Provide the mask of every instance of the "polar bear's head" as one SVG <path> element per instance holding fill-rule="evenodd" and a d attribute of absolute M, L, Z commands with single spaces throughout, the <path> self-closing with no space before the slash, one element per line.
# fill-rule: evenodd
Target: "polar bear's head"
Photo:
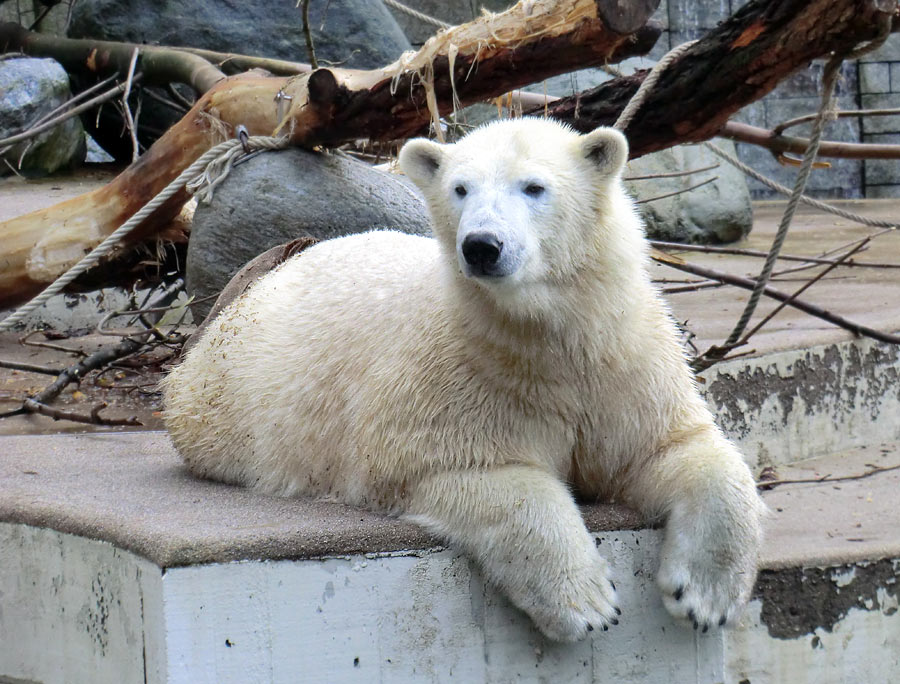
<path fill-rule="evenodd" d="M 411 140 L 403 147 L 399 159 L 400 167 L 424 193 L 434 220 L 435 236 L 462 274 L 498 295 L 528 292 L 570 281 L 586 260 L 596 258 L 598 236 L 621 205 L 625 197 L 619 181 L 628 153 L 626 137 L 614 129 L 600 128 L 583 136 L 564 125 L 547 119 L 526 118 L 496 122 L 475 130 L 455 144 L 443 145 L 424 139 Z"/>

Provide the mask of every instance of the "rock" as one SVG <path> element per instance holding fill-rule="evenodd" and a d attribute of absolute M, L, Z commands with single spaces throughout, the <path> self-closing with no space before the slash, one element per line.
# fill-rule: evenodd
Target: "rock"
<path fill-rule="evenodd" d="M 515 0 L 466 0 L 454 2 L 443 0 L 402 0 L 403 5 L 440 21 L 453 25 L 469 22 L 481 15 L 482 8 L 498 14 L 515 4 Z M 441 27 L 394 7 L 388 8 L 407 37 L 413 45 L 420 46 L 438 31 Z"/>
<path fill-rule="evenodd" d="M 260 2 L 227 2 L 223 0 L 184 0 L 180 2 L 149 3 L 142 0 L 80 0 L 74 7 L 68 35 L 74 38 L 89 38 L 175 46 L 185 46 L 304 62 L 309 62 L 302 26 L 302 11 L 292 2 L 275 4 Z M 379 0 L 317 0 L 310 3 L 310 22 L 317 56 L 320 60 L 349 68 L 373 68 L 383 66 L 393 61 L 410 46 L 395 20 Z"/>
<path fill-rule="evenodd" d="M 269 248 L 303 236 L 326 239 L 373 229 L 389 228 L 420 235 L 430 235 L 430 224 L 423 198 L 405 177 L 381 171 L 361 162 L 336 155 L 323 155 L 292 148 L 260 155 L 236 167 L 217 189 L 211 204 L 199 204 L 194 215 L 186 266 L 187 289 L 191 295 L 200 298 L 219 292 L 246 263 Z M 212 305 L 212 300 L 192 306 L 195 319 L 200 321 Z"/>
<path fill-rule="evenodd" d="M 714 155 L 701 145 L 683 145 L 647 155 L 629 162 L 625 173 L 626 177 L 668 173 L 703 168 L 718 164 L 718 168 L 701 173 L 672 178 L 626 181 L 626 186 L 637 200 L 647 199 L 690 187 L 712 177 L 719 176 L 716 181 L 682 194 L 638 205 L 646 222 L 648 238 L 661 240 L 695 244 L 711 244 L 737 241 L 746 236 L 752 228 L 752 211 L 747 183 L 742 172 Z M 717 145 L 734 154 L 734 144 L 728 141 L 716 140 Z"/>
<path fill-rule="evenodd" d="M 295 2 L 278 3 L 277 7 L 265 2 L 227 2 L 223 0 L 185 0 L 181 2 L 149 3 L 142 0 L 80 0 L 73 8 L 68 37 L 200 48 L 301 62 L 309 61 L 302 25 L 302 14 Z M 321 64 L 363 69 L 381 67 L 395 61 L 410 45 L 393 17 L 379 0 L 316 0 L 310 4 L 310 22 L 316 53 Z M 138 124 L 140 144 L 149 146 L 182 115 L 148 97 L 144 97 Z M 121 160 L 130 162 L 131 146 L 128 136 L 120 137 L 121 119 L 115 109 L 107 107 L 103 111 L 109 115 L 91 135 L 109 152 Z"/>
<path fill-rule="evenodd" d="M 108 154 L 92 137 L 87 136 L 87 150 L 85 160 L 86 163 L 107 163 L 115 161 L 113 157 Z"/>
<path fill-rule="evenodd" d="M 0 139 L 19 132 L 71 98 L 68 77 L 62 66 L 52 59 L 14 57 L 0 60 Z M 80 121 L 76 116 L 30 140 L 19 143 L 3 156 L 20 173 L 26 176 L 44 176 L 60 169 L 81 163 L 85 155 L 85 135 Z M 0 162 L 0 174 L 12 173 L 7 164 Z M 19 159 L 27 148 L 20 167 Z"/>

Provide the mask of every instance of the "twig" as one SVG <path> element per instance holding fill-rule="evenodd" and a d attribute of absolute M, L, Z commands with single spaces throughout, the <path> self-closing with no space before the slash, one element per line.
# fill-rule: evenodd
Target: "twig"
<path fill-rule="evenodd" d="M 56 3 L 52 3 L 44 6 L 40 12 L 35 18 L 27 30 L 31 31 L 35 30 L 51 10 Z"/>
<path fill-rule="evenodd" d="M 785 307 L 791 304 L 798 296 L 833 270 L 842 264 L 842 262 L 852 256 L 863 248 L 871 241 L 872 237 L 867 237 L 860 241 L 858 245 L 828 266 L 815 276 L 807 281 L 786 300 L 782 302 L 774 309 L 770 312 L 748 332 L 743 337 L 739 344 L 740 345 L 746 344 L 750 338 L 781 311 Z"/>
<path fill-rule="evenodd" d="M 852 321 L 808 302 L 794 298 L 788 305 L 847 330 L 856 335 L 870 337 L 877 340 L 894 344 L 900 344 L 900 336 L 876 330 Z M 651 256 L 653 260 L 676 269 L 745 289 L 752 290 L 756 285 L 756 280 L 719 271 L 692 263 L 662 253 L 658 253 Z M 766 296 L 781 301 L 791 300 L 791 295 L 766 285 L 762 293 Z"/>
<path fill-rule="evenodd" d="M 662 291 L 665 294 L 675 294 L 698 291 L 706 289 L 711 289 L 721 287 L 725 284 L 719 281 L 704 280 L 702 281 L 698 281 L 688 285 L 679 286 L 667 288 L 663 288 Z"/>
<path fill-rule="evenodd" d="M 653 197 L 635 201 L 637 205 L 651 202 L 686 193 L 718 180 L 718 176 L 715 176 L 704 181 L 686 188 Z"/>
<path fill-rule="evenodd" d="M 681 177 L 694 174 L 716 169 L 721 165 L 717 163 L 712 165 L 696 169 L 692 169 L 683 171 L 667 173 L 651 174 L 640 176 L 624 176 L 622 180 L 629 181 L 636 181 L 654 179 Z"/>
<path fill-rule="evenodd" d="M 767 252 L 759 250 L 687 244 L 653 240 L 649 241 L 652 246 L 660 249 L 736 255 L 763 258 L 767 257 Z M 796 255 L 778 254 L 779 260 L 828 265 L 835 263 L 835 260 L 826 258 Z M 886 269 L 900 268 L 900 264 L 860 262 L 850 260 L 841 263 L 842 266 L 853 267 L 862 267 Z M 853 246 L 851 244 L 844 247 Z"/>
<path fill-rule="evenodd" d="M 186 113 L 190 109 L 160 94 L 149 88 L 145 88 L 142 92 L 152 99 L 174 110 L 180 114 Z"/>
<path fill-rule="evenodd" d="M 832 477 L 829 475 L 818 478 L 806 478 L 773 480 L 765 480 L 757 482 L 757 488 L 765 490 L 779 485 L 792 484 L 813 484 L 864 479 L 873 475 L 900 469 L 900 464 L 897 465 L 884 467 L 876 466 L 871 466 L 869 470 L 859 474 Z"/>
<path fill-rule="evenodd" d="M 176 102 L 181 104 L 188 112 L 193 106 L 194 102 L 190 101 L 178 91 L 174 83 L 168 83 L 166 88 L 169 93 Z"/>
<path fill-rule="evenodd" d="M 36 373 L 52 375 L 59 375 L 63 370 L 56 368 L 50 368 L 31 364 L 5 360 L 0 359 L 0 367 L 8 369 Z"/>
<path fill-rule="evenodd" d="M 309 58 L 312 69 L 318 69 L 318 63 L 315 52 L 313 40 L 309 23 L 309 6 L 310 0 L 297 0 L 302 7 L 302 26 L 307 48 Z"/>
<path fill-rule="evenodd" d="M 900 114 L 900 109 L 864 109 L 862 110 L 838 110 L 831 113 L 834 117 L 838 118 L 871 116 L 887 116 Z M 772 133 L 779 137 L 785 129 L 811 121 L 816 118 L 816 114 L 810 114 L 790 119 L 776 126 L 772 129 Z"/>
<path fill-rule="evenodd" d="M 136 161 L 140 155 L 135 122 L 128 104 L 128 100 L 131 90 L 137 60 L 140 52 L 139 48 L 135 47 L 132 54 L 128 69 L 125 89 L 122 98 L 122 103 L 126 125 L 130 135 L 132 143 L 132 162 Z"/>
<path fill-rule="evenodd" d="M 821 253 L 819 257 L 824 258 L 848 248 L 851 248 L 859 240 L 854 240 L 842 244 Z M 896 231 L 896 227 L 888 227 L 867 236 L 872 239 L 888 233 L 892 233 Z"/>
<path fill-rule="evenodd" d="M 24 412 L 40 414 L 58 420 L 66 420 L 97 425 L 116 426 L 139 426 L 143 425 L 136 416 L 120 419 L 107 418 L 99 415 L 100 411 L 109 405 L 103 401 L 93 407 L 89 416 L 76 412 L 53 407 L 30 398 L 25 400 L 23 406 Z"/>
<path fill-rule="evenodd" d="M 76 355 L 87 356 L 87 354 L 80 350 L 66 347 L 48 342 L 41 342 L 31 341 L 29 338 L 38 333 L 43 333 L 43 330 L 33 330 L 18 339 L 19 344 L 27 346 L 31 346 L 50 349 Z"/>

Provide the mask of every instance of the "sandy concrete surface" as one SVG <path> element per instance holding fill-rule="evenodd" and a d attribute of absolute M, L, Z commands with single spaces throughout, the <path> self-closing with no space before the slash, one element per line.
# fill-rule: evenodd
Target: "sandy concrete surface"
<path fill-rule="evenodd" d="M 279 559 L 428 548 L 440 543 L 414 525 L 338 504 L 263 496 L 241 488 L 200 480 L 188 475 L 164 432 L 110 434 L 1 436 L 0 446 L 0 521 L 24 523 L 111 542 L 164 566 L 259 558 Z M 777 568 L 795 565 L 825 565 L 900 556 L 900 507 L 895 503 L 900 486 L 900 469 L 855 480 L 780 485 L 762 495 L 771 510 L 762 557 L 762 567 Z M 779 468 L 778 479 L 791 480 L 861 474 L 874 465 L 883 467 L 900 464 L 900 448 L 887 443 Z M 640 516 L 620 506 L 591 505 L 581 507 L 590 530 L 596 531 L 642 528 Z"/>
<path fill-rule="evenodd" d="M 18 522 L 108 541 L 165 566 L 256 558 L 276 559 L 429 548 L 440 543 L 412 524 L 339 504 L 266 496 L 245 489 L 197 479 L 187 472 L 164 432 L 137 432 L 112 434 L 0 436 L 0 522 Z M 594 531 L 633 529 L 644 525 L 634 512 L 619 506 L 586 506 L 585 519 Z"/>

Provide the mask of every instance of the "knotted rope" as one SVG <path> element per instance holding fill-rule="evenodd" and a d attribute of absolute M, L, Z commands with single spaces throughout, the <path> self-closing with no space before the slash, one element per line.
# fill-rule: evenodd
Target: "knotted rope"
<path fill-rule="evenodd" d="M 138 225 L 183 188 L 209 202 L 216 187 L 225 179 L 237 160 L 258 150 L 282 149 L 288 145 L 288 139 L 262 136 L 254 136 L 225 141 L 213 147 L 203 154 L 143 207 L 104 240 L 87 255 L 34 298 L 0 322 L 0 331 L 9 330 L 50 298 L 57 294 L 78 277 L 93 267 L 104 257 L 113 251 Z"/>

